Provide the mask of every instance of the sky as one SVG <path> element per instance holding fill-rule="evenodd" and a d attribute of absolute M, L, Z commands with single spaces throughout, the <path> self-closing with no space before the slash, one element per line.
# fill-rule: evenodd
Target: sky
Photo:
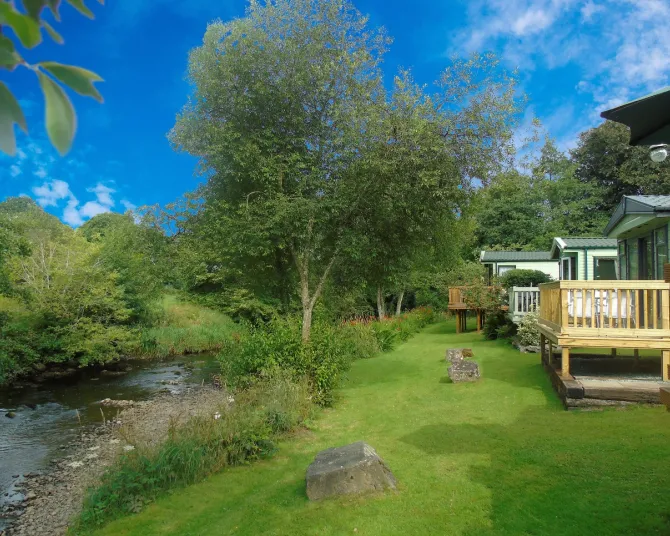
<path fill-rule="evenodd" d="M 86 0 L 96 19 L 85 19 L 66 4 L 62 9 L 62 21 L 57 27 L 66 40 L 64 45 L 52 44 L 46 37 L 44 44 L 26 54 L 28 61 L 51 60 L 92 69 L 106 80 L 97 85 L 105 100 L 103 104 L 71 94 L 78 116 L 78 130 L 72 150 L 63 158 L 49 145 L 44 129 L 42 98 L 34 75 L 26 69 L 0 75 L 21 102 L 29 124 L 30 135 L 18 135 L 18 154 L 12 158 L 0 155 L 0 199 L 26 194 L 74 228 L 97 214 L 108 211 L 122 212 L 143 205 L 171 202 L 204 181 L 195 171 L 195 158 L 173 151 L 166 136 L 191 91 L 185 79 L 188 51 L 200 44 L 209 21 L 243 16 L 248 0 L 107 0 L 102 7 L 93 0 Z M 411 68 L 417 82 L 432 84 L 452 58 L 490 50 L 498 55 L 508 69 L 518 69 L 522 89 L 530 98 L 524 118 L 525 126 L 536 116 L 564 151 L 574 147 L 579 132 L 600 124 L 599 112 L 670 84 L 670 0 L 412 0 L 354 0 L 357 9 L 370 16 L 370 25 L 384 26 L 395 41 L 384 61 L 385 78 L 390 81 L 399 68 Z"/>

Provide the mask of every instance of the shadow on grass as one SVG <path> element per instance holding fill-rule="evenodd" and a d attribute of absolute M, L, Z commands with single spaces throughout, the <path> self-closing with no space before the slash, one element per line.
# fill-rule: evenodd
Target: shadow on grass
<path fill-rule="evenodd" d="M 670 505 L 667 500 L 667 490 L 670 486 L 670 472 L 659 468 L 670 461 L 667 445 L 670 440 L 670 425 L 657 434 L 659 412 L 634 408 L 626 412 L 608 411 L 596 414 L 550 413 L 545 407 L 526 410 L 513 425 L 427 425 L 400 439 L 431 457 L 462 457 L 472 480 L 490 491 L 490 527 L 464 532 L 462 536 L 525 535 L 585 535 L 670 534 Z M 472 454 L 482 461 L 473 461 Z"/>

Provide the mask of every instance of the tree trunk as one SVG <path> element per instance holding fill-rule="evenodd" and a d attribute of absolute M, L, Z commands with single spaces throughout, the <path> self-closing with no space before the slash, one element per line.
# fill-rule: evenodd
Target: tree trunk
<path fill-rule="evenodd" d="M 397 299 L 396 310 L 396 316 L 400 316 L 402 308 L 402 304 L 404 297 L 405 292 L 403 289 L 399 294 Z"/>
<path fill-rule="evenodd" d="M 313 310 L 315 305 L 323 290 L 324 285 L 333 266 L 337 257 L 337 251 L 333 256 L 321 276 L 314 292 L 310 296 L 309 279 L 309 260 L 306 256 L 302 258 L 292 247 L 295 262 L 300 276 L 301 296 L 301 300 L 303 312 L 302 333 L 302 341 L 307 342 L 310 340 Z"/>
<path fill-rule="evenodd" d="M 384 319 L 386 315 L 385 306 L 384 294 L 382 286 L 378 286 L 377 293 L 377 304 L 378 316 L 380 320 Z"/>
<path fill-rule="evenodd" d="M 302 338 L 303 342 L 309 341 L 311 333 L 312 317 L 313 311 L 313 307 L 307 306 L 303 308 L 302 331 Z"/>

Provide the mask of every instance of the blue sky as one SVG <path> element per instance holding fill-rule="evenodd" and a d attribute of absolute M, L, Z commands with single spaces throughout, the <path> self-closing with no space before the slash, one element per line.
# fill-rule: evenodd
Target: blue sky
<path fill-rule="evenodd" d="M 184 77 L 189 49 L 200 44 L 208 21 L 243 15 L 247 0 L 108 0 L 104 7 L 87 0 L 97 17 L 90 22 L 65 5 L 62 10 L 63 21 L 58 27 L 67 42 L 61 46 L 47 42 L 26 56 L 31 61 L 49 59 L 93 69 L 106 80 L 98 86 L 105 99 L 104 104 L 72 96 L 79 115 L 79 128 L 72 151 L 62 159 L 49 145 L 43 128 L 43 109 L 37 83 L 25 68 L 9 75 L 0 74 L 21 101 L 29 121 L 30 136 L 19 136 L 19 153 L 13 158 L 0 156 L 0 197 L 24 194 L 33 197 L 47 210 L 75 227 L 103 210 L 123 211 L 143 204 L 169 203 L 203 180 L 195 175 L 195 161 L 191 157 L 173 152 L 165 136 L 190 92 Z M 573 147 L 578 132 L 600 123 L 599 111 L 667 85 L 670 74 L 670 0 L 413 0 L 355 0 L 356 7 L 370 15 L 372 25 L 384 25 L 395 40 L 385 62 L 385 73 L 389 80 L 400 66 L 412 68 L 417 81 L 431 84 L 448 64 L 451 55 L 464 56 L 474 51 L 494 51 L 501 57 L 507 67 L 519 69 L 523 89 L 530 99 L 524 122 L 526 127 L 536 115 L 563 149 Z"/>

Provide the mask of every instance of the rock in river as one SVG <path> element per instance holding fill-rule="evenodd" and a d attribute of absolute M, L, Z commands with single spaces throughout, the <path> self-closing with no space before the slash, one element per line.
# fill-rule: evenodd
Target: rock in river
<path fill-rule="evenodd" d="M 16 413 L 12 411 L 10 411 L 5 414 L 5 416 L 8 418 L 14 418 L 16 417 Z"/>
<path fill-rule="evenodd" d="M 310 500 L 318 500 L 332 496 L 352 494 L 396 488 L 396 479 L 380 457 L 371 446 L 361 441 L 342 447 L 328 449 L 317 454 L 316 458 L 308 468 L 306 478 L 307 495 Z"/>

